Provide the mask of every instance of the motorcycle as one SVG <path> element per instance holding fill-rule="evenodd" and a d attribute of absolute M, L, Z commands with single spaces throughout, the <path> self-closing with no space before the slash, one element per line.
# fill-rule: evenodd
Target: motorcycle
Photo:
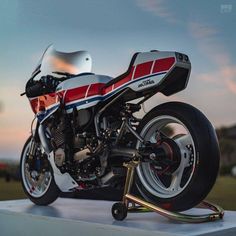
<path fill-rule="evenodd" d="M 87 51 L 80 51 L 68 53 L 57 51 L 50 45 L 45 51 L 31 77 L 27 82 L 24 94 L 28 97 L 36 121 L 31 127 L 31 135 L 26 142 L 22 150 L 20 168 L 23 189 L 30 200 L 37 205 L 48 205 L 55 201 L 61 192 L 68 192 L 99 188 L 107 186 L 123 189 L 126 175 L 126 169 L 123 164 L 135 159 L 141 161 L 135 170 L 133 190 L 144 199 L 171 211 L 184 211 L 200 203 L 207 195 L 213 186 L 217 177 L 220 157 L 218 142 L 214 128 L 202 112 L 190 105 L 179 102 L 169 102 L 153 107 L 141 120 L 136 114 L 142 109 L 141 105 L 158 92 L 168 96 L 184 90 L 188 84 L 191 68 L 189 57 L 183 53 L 153 50 L 149 52 L 139 52 L 134 54 L 127 71 L 116 78 L 108 76 L 91 73 L 92 58 Z"/>

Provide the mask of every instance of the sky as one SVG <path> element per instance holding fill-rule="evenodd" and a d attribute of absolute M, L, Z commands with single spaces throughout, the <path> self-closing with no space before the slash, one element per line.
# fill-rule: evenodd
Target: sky
<path fill-rule="evenodd" d="M 236 39 L 235 25 L 236 19 L 236 2 L 232 0 L 211 0 L 207 1 L 175 0 L 71 0 L 64 1 L 58 0 L 40 0 L 36 1 L 28 0 L 0 0 L 0 158 L 6 158 L 19 160 L 22 147 L 30 132 L 30 123 L 34 116 L 26 97 L 20 97 L 20 93 L 24 91 L 25 84 L 43 52 L 49 44 L 53 43 L 56 50 L 68 52 L 80 50 L 88 50 L 93 58 L 93 73 L 103 74 L 115 77 L 126 71 L 133 54 L 138 51 L 149 51 L 153 49 L 182 52 L 188 55 L 192 64 L 192 70 L 188 86 L 184 91 L 169 97 L 160 94 L 156 95 L 145 104 L 145 110 L 164 102 L 176 100 L 192 104 L 202 111 L 209 119 L 215 127 L 232 125 L 236 123 L 236 49 L 235 45 Z"/>

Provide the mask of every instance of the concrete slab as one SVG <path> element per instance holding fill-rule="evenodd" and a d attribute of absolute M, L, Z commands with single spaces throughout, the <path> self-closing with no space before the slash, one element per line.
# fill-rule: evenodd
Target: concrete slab
<path fill-rule="evenodd" d="M 184 235 L 192 236 L 199 235 L 222 235 L 231 236 L 236 235 L 236 212 L 226 210 L 224 219 L 219 221 L 214 222 L 197 224 L 181 223 L 169 220 L 155 213 L 129 213 L 127 217 L 124 221 L 120 222 L 114 220 L 111 214 L 111 208 L 114 202 L 107 201 L 71 199 L 60 198 L 49 206 L 36 206 L 28 200 L 4 201 L 0 201 L 0 236 L 6 236 L 13 235 L 22 236 L 35 235 L 33 236 L 57 235 L 55 236 L 70 235 L 108 235 L 117 236 L 124 235 L 159 235 L 163 236 Z M 189 213 L 198 213 L 202 214 L 207 212 L 207 210 L 201 209 L 193 209 L 186 212 Z"/>

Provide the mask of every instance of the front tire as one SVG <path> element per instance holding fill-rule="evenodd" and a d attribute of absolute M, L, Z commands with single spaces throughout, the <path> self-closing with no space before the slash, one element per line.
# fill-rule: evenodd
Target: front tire
<path fill-rule="evenodd" d="M 21 156 L 20 167 L 21 181 L 23 189 L 25 193 L 30 200 L 37 205 L 48 205 L 55 201 L 59 197 L 60 191 L 55 182 L 54 179 L 52 170 L 46 155 L 42 150 L 40 144 L 35 144 L 36 146 L 35 151 L 32 157 L 29 156 L 29 151 L 31 146 L 32 138 L 33 137 L 29 137 L 24 146 L 22 152 Z"/>
<path fill-rule="evenodd" d="M 220 154 L 219 150 L 218 141 L 213 127 L 206 117 L 198 110 L 190 105 L 178 102 L 170 102 L 158 106 L 151 110 L 142 120 L 137 130 L 140 135 L 147 141 L 160 145 L 161 141 L 156 138 L 155 133 L 162 134 L 166 143 L 164 149 L 165 150 L 171 149 L 166 155 L 169 159 L 169 163 L 175 163 L 168 167 L 168 164 L 163 164 L 163 166 L 158 166 L 147 163 L 142 163 L 137 167 L 136 176 L 136 186 L 141 195 L 148 201 L 158 205 L 166 209 L 176 211 L 183 211 L 194 207 L 204 199 L 210 191 L 214 184 L 218 174 Z M 140 148 L 142 145 L 138 140 L 136 148 Z M 177 125 L 173 132 L 172 124 Z"/>

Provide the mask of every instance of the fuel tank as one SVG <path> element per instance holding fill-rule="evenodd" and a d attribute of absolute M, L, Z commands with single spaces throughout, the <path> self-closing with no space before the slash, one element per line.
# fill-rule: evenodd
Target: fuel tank
<path fill-rule="evenodd" d="M 102 75 L 97 75 L 90 73 L 84 73 L 60 83 L 56 89 L 56 93 L 60 95 L 61 96 L 66 109 L 67 113 L 71 113 L 75 107 L 78 110 L 88 108 L 95 105 L 100 101 L 103 99 L 102 93 L 103 93 L 102 89 L 106 83 L 107 83 L 113 78 L 108 76 Z"/>

